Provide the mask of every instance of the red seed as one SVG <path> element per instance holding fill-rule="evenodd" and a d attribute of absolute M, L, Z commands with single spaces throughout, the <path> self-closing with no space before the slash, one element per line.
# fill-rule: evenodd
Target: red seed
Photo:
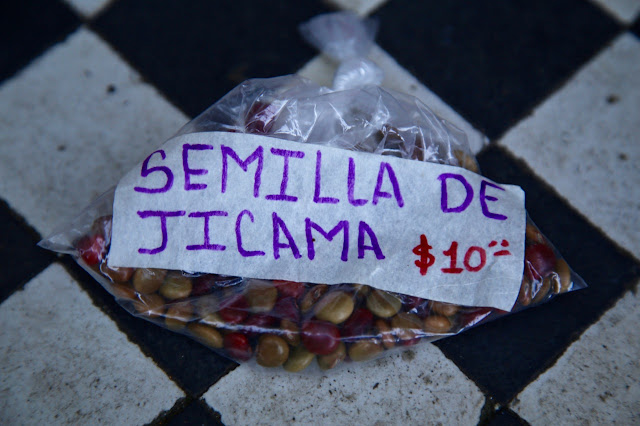
<path fill-rule="evenodd" d="M 87 265 L 94 266 L 101 262 L 104 258 L 106 251 L 106 243 L 104 237 L 98 233 L 91 236 L 86 236 L 82 238 L 77 242 L 76 247 L 81 257 Z"/>
<path fill-rule="evenodd" d="M 525 260 L 529 268 L 528 274 L 531 274 L 530 278 L 539 280 L 549 274 L 553 269 L 556 262 L 555 254 L 551 248 L 545 244 L 535 244 L 527 247 L 525 250 Z"/>
<path fill-rule="evenodd" d="M 372 334 L 369 332 L 372 326 L 374 318 L 372 313 L 367 308 L 360 308 L 355 311 L 343 325 L 342 335 L 346 337 L 359 337 Z"/>
<path fill-rule="evenodd" d="M 243 327 L 246 331 L 249 337 L 254 337 L 258 335 L 272 332 L 271 327 L 275 321 L 275 319 L 273 316 L 266 314 L 255 314 L 247 318 L 243 323 Z"/>
<path fill-rule="evenodd" d="M 339 329 L 332 323 L 320 321 L 310 321 L 303 325 L 301 336 L 302 342 L 308 351 L 320 355 L 327 355 L 336 350 L 340 342 L 340 336 Z"/>
<path fill-rule="evenodd" d="M 224 338 L 224 347 L 229 355 L 233 358 L 242 361 L 246 361 L 250 359 L 252 352 L 251 347 L 249 343 L 249 339 L 244 334 L 236 332 L 228 333 Z"/>
<path fill-rule="evenodd" d="M 287 297 L 278 300 L 275 305 L 273 309 L 274 316 L 279 319 L 286 319 L 291 321 L 297 324 L 299 320 L 300 313 L 298 304 L 295 298 L 291 297 Z"/>
<path fill-rule="evenodd" d="M 245 123 L 245 128 L 247 133 L 258 134 L 269 134 L 280 108 L 278 105 L 271 103 L 264 103 L 260 101 L 255 101 L 251 107 L 247 115 Z"/>
<path fill-rule="evenodd" d="M 243 321 L 248 315 L 248 305 L 246 299 L 241 295 L 235 295 L 225 300 L 220 303 L 220 309 L 218 313 L 223 320 L 224 321 L 229 324 L 237 324 Z"/>
<path fill-rule="evenodd" d="M 274 281 L 274 285 L 275 285 L 279 293 L 283 297 L 292 297 L 298 299 L 303 295 L 305 291 L 305 287 L 303 283 L 290 281 Z"/>

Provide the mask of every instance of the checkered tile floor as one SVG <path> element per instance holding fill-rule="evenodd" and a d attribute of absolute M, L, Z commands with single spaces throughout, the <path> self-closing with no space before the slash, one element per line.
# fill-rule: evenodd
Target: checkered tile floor
<path fill-rule="evenodd" d="M 640 0 L 447 1 L 375 0 L 213 2 L 156 0 L 32 0 L 0 4 L 0 369 L 0 424 L 272 424 L 277 423 L 350 424 L 640 424 L 640 301 L 636 291 L 640 267 Z M 340 7 L 379 17 L 381 27 L 371 58 L 385 70 L 385 85 L 417 96 L 443 116 L 465 130 L 485 175 L 497 181 L 520 185 L 526 192 L 528 213 L 590 287 L 431 345 L 324 376 L 288 374 L 236 365 L 191 340 L 130 316 L 72 260 L 36 248 L 37 241 L 86 205 L 182 125 L 244 79 L 298 72 L 323 84 L 331 81 L 332 65 L 304 43 L 296 32 L 297 23 Z"/>

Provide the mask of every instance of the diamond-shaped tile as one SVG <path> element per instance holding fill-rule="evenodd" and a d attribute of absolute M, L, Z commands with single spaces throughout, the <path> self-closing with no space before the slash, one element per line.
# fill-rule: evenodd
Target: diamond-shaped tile
<path fill-rule="evenodd" d="M 0 424 L 30 424 L 95 423 L 129 424 L 150 422 L 163 410 L 171 408 L 176 400 L 183 395 L 179 388 L 147 357 L 119 331 L 114 323 L 90 302 L 89 298 L 60 265 L 54 264 L 30 282 L 23 292 L 15 293 L 0 306 L 0 357 L 3 361 L 0 365 Z"/>
<path fill-rule="evenodd" d="M 484 401 L 484 397 L 471 381 L 466 377 L 431 344 L 422 344 L 407 352 L 390 354 L 378 360 L 339 366 L 323 373 L 314 363 L 307 372 L 289 373 L 281 369 L 271 369 L 249 364 L 242 365 L 215 384 L 204 396 L 207 403 L 220 413 L 225 424 L 248 423 L 272 424 L 276 423 L 355 424 L 371 423 L 374 418 L 390 424 L 412 423 L 427 424 L 477 424 Z"/>
<path fill-rule="evenodd" d="M 566 260 L 587 283 L 589 287 L 583 290 L 563 295 L 548 303 L 500 319 L 437 342 L 436 345 L 482 388 L 502 404 L 508 402 L 537 375 L 546 369 L 584 329 L 594 322 L 616 299 L 640 277 L 640 267 L 634 259 L 619 249 L 581 216 L 573 210 L 550 189 L 535 178 L 523 163 L 515 160 L 499 148 L 493 146 L 480 153 L 479 160 L 484 174 L 494 181 L 519 185 L 525 190 L 527 211 L 542 231 L 559 250 Z"/>
<path fill-rule="evenodd" d="M 595 324 L 588 329 L 566 352 L 551 369 L 547 371 L 520 393 L 512 406 L 522 417 L 533 424 L 565 424 L 569 423 L 618 424 L 637 424 L 640 420 L 640 362 L 637 357 L 640 352 L 640 334 L 637 325 L 640 320 L 640 299 L 637 294 L 630 292 L 609 311 Z"/>
<path fill-rule="evenodd" d="M 637 224 L 640 205 L 640 112 L 640 40 L 629 34 L 623 34 L 613 44 L 598 55 L 561 89 L 536 109 L 531 116 L 510 130 L 499 142 L 528 163 L 535 173 L 551 185 L 574 206 L 619 244 L 640 259 L 640 229 Z"/>
<path fill-rule="evenodd" d="M 40 54 L 48 47 L 67 36 L 79 25 L 80 21 L 67 7 L 57 0 L 34 0 L 30 1 L 8 1 L 0 3 L 0 82 L 13 74 Z"/>
<path fill-rule="evenodd" d="M 500 2 L 485 0 L 471 2 L 460 0 L 441 2 L 426 2 L 407 0 L 397 0 L 387 4 L 374 14 L 381 19 L 379 44 L 413 74 L 481 131 L 493 139 L 499 136 L 566 79 L 619 31 L 619 26 L 598 8 L 583 0 L 558 1 L 554 0 L 529 1 L 523 0 Z"/>
<path fill-rule="evenodd" d="M 0 129 L 0 195 L 43 235 L 47 235 L 64 221 L 73 218 L 95 198 L 117 182 L 121 176 L 174 133 L 187 119 L 148 85 L 101 40 L 86 28 L 81 28 L 65 41 L 50 49 L 22 72 L 0 86 Z"/>
<path fill-rule="evenodd" d="M 297 33 L 297 25 L 319 13 L 329 11 L 319 0 L 300 2 L 254 2 L 249 5 L 242 2 L 226 2 L 223 8 L 219 3 L 206 0 L 179 2 L 168 0 L 156 0 L 151 8 L 146 0 L 130 0 L 116 3 L 93 23 L 94 27 L 149 80 L 190 116 L 196 116 L 239 83 L 249 78 L 270 77 L 293 73 L 315 54 L 314 49 L 307 45 Z"/>

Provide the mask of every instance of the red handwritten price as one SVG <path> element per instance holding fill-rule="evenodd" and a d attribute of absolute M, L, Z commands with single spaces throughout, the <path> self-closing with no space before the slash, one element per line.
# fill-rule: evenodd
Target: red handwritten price
<path fill-rule="evenodd" d="M 465 269 L 470 272 L 479 272 L 486 264 L 487 252 L 483 247 L 477 246 L 470 246 L 466 251 L 462 262 L 464 269 L 458 265 L 458 255 L 459 243 L 453 240 L 447 250 L 442 251 L 443 255 L 449 258 L 449 266 L 441 268 L 442 273 L 455 274 L 461 274 Z M 420 237 L 420 242 L 417 246 L 413 248 L 412 252 L 420 258 L 413 263 L 419 268 L 420 275 L 426 276 L 429 268 L 435 264 L 437 258 L 430 252 L 433 248 L 428 242 L 426 235 L 422 234 Z M 512 255 L 506 248 L 510 245 L 508 241 L 503 239 L 499 245 L 504 248 L 493 253 L 496 257 Z M 488 244 L 488 248 L 492 248 L 497 246 L 498 242 L 494 240 Z"/>

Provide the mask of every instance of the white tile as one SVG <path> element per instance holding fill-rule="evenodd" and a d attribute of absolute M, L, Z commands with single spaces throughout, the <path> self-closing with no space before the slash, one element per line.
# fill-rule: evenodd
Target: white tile
<path fill-rule="evenodd" d="M 386 51 L 375 45 L 368 57 L 384 71 L 384 79 L 382 86 L 399 92 L 409 94 L 418 98 L 438 115 L 461 129 L 466 133 L 472 151 L 477 154 L 488 141 L 486 137 L 477 130 L 453 109 L 435 94 L 427 88 L 405 69 L 396 62 Z M 305 65 L 298 73 L 303 76 L 325 86 L 331 87 L 336 65 L 325 56 L 319 55 Z"/>
<path fill-rule="evenodd" d="M 151 86 L 142 82 L 139 76 L 100 39 L 87 29 L 81 28 L 65 41 L 54 47 L 24 70 L 0 86 L 0 166 L 0 197 L 6 200 L 43 234 L 47 234 L 62 221 L 72 218 L 91 201 L 117 182 L 121 176 L 182 126 L 188 119 L 171 105 Z"/>
<path fill-rule="evenodd" d="M 223 378 L 203 395 L 207 403 L 220 413 L 225 424 L 289 424 L 293 422 L 303 424 L 380 424 L 447 424 L 477 424 L 485 397 L 467 377 L 433 345 L 422 344 L 407 352 L 393 354 L 367 363 L 346 365 L 324 373 L 317 368 L 299 373 L 288 373 L 281 369 L 272 370 L 253 365 L 243 364 Z"/>
<path fill-rule="evenodd" d="M 63 0 L 78 13 L 87 18 L 91 18 L 104 9 L 113 0 Z"/>
<path fill-rule="evenodd" d="M 388 1 L 389 0 L 328 0 L 330 4 L 334 5 L 334 6 L 344 10 L 349 10 L 354 12 L 361 16 L 368 15 Z"/>
<path fill-rule="evenodd" d="M 640 259 L 640 231 L 637 220 L 640 209 L 640 92 L 640 41 L 632 35 L 624 34 L 582 69 L 562 88 L 535 110 L 532 115 L 510 130 L 499 143 L 526 161 L 539 176 L 545 180 L 582 213 L 619 244 Z"/>
<path fill-rule="evenodd" d="M 600 321 L 589 328 L 577 342 L 573 344 L 551 369 L 547 371 L 525 389 L 516 399 L 513 409 L 526 420 L 535 425 L 566 424 L 640 424 L 640 333 L 638 327 L 640 320 L 640 300 L 637 294 L 630 292 L 605 314 Z"/>
<path fill-rule="evenodd" d="M 640 12 L 640 0 L 591 0 L 595 3 L 607 11 L 616 18 L 623 23 L 628 24 L 633 22 Z"/>
<path fill-rule="evenodd" d="M 162 411 L 170 409 L 183 394 L 175 384 L 121 332 L 109 318 L 93 305 L 90 299 L 64 270 L 61 266 L 54 264 L 28 283 L 23 291 L 16 292 L 0 306 L 0 409 L 0 424 L 138 424 L 150 422 Z"/>

